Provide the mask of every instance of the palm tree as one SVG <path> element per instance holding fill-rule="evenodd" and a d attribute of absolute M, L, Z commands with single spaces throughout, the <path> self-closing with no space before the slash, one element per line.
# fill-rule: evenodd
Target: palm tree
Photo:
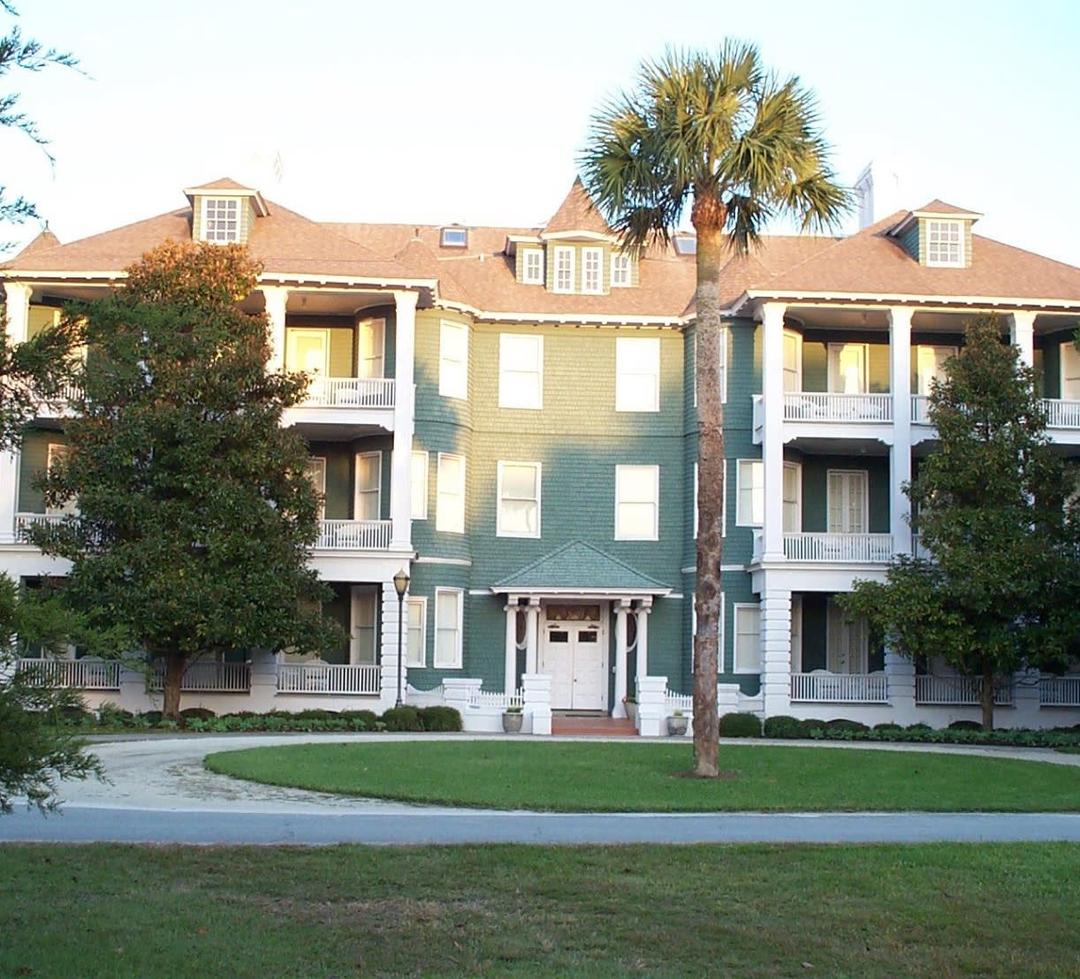
<path fill-rule="evenodd" d="M 829 148 L 819 129 L 814 97 L 793 77 L 783 81 L 764 69 L 755 46 L 728 40 L 716 54 L 669 50 L 662 59 L 642 63 L 635 87 L 604 104 L 594 118 L 580 165 L 586 189 L 626 248 L 639 252 L 651 242 L 667 242 L 688 203 L 696 237 L 696 360 L 699 468 L 696 610 L 694 646 L 694 738 L 696 775 L 710 777 L 718 775 L 717 661 L 720 606 L 724 477 L 723 412 L 717 383 L 721 329 L 720 276 L 726 253 L 745 253 L 755 246 L 766 223 L 777 217 L 794 217 L 806 231 L 833 228 L 850 206 L 850 193 L 836 182 L 827 160 Z"/>

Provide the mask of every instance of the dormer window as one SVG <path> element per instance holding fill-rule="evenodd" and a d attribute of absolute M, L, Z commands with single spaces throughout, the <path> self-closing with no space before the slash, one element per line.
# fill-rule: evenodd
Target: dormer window
<path fill-rule="evenodd" d="M 587 294 L 599 294 L 603 292 L 603 249 L 590 247 L 582 249 L 582 279 L 581 292 Z"/>
<path fill-rule="evenodd" d="M 440 242 L 442 247 L 466 248 L 468 244 L 468 233 L 466 228 L 458 227 L 446 227 L 441 230 L 441 235 Z"/>
<path fill-rule="evenodd" d="M 561 246 L 554 246 L 554 276 L 553 291 L 557 293 L 573 293 L 574 281 L 575 251 L 573 247 Z"/>
<path fill-rule="evenodd" d="M 538 248 L 530 248 L 522 251 L 522 281 L 527 284 L 544 284 L 544 255 L 542 250 Z"/>
<path fill-rule="evenodd" d="M 616 253 L 612 255 L 611 268 L 611 287 L 627 287 L 631 286 L 631 255 L 623 253 Z"/>
<path fill-rule="evenodd" d="M 206 241 L 220 243 L 235 243 L 240 241 L 240 201 L 235 198 L 203 198 L 203 237 Z"/>
<path fill-rule="evenodd" d="M 965 263 L 964 248 L 964 229 L 962 220 L 926 220 L 927 267 L 963 267 Z"/>
<path fill-rule="evenodd" d="M 676 253 L 680 255 L 696 255 L 697 247 L 696 236 L 683 233 L 674 235 L 673 242 Z"/>

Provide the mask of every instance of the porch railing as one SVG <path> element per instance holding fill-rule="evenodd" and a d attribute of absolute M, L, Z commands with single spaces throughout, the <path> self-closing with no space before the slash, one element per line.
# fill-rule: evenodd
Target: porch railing
<path fill-rule="evenodd" d="M 1039 684 L 1040 706 L 1056 707 L 1080 707 L 1080 675 L 1068 676 L 1043 676 Z"/>
<path fill-rule="evenodd" d="M 15 536 L 17 540 L 24 543 L 28 541 L 28 533 L 31 527 L 38 525 L 46 525 L 58 523 L 64 520 L 67 515 L 62 513 L 46 514 L 24 512 L 15 514 Z"/>
<path fill-rule="evenodd" d="M 889 563 L 893 554 L 893 539 L 891 534 L 785 533 L 783 537 L 784 554 L 787 559 L 794 561 L 824 562 Z"/>
<path fill-rule="evenodd" d="M 317 377 L 311 380 L 303 405 L 309 407 L 362 408 L 393 408 L 395 403 L 395 380 L 390 378 L 321 377 Z"/>
<path fill-rule="evenodd" d="M 90 690 L 120 690 L 120 661 L 97 660 L 19 659 L 16 663 L 16 672 L 31 674 L 31 683 L 55 687 L 67 687 Z"/>
<path fill-rule="evenodd" d="M 805 392 L 789 392 L 784 394 L 784 420 L 800 422 L 829 422 L 844 423 L 891 422 L 893 415 L 893 400 L 891 394 L 856 394 Z"/>
<path fill-rule="evenodd" d="M 792 673 L 791 678 L 791 702 L 838 703 L 888 703 L 888 683 L 886 674 L 838 674 L 822 672 L 807 673 Z"/>
<path fill-rule="evenodd" d="M 321 520 L 320 525 L 319 536 L 314 546 L 316 550 L 330 549 L 351 550 L 384 550 L 390 547 L 392 528 L 392 521 L 336 520 Z"/>
<path fill-rule="evenodd" d="M 929 407 L 929 398 L 925 395 L 911 395 L 911 422 L 914 424 L 921 424 L 925 425 L 930 424 L 928 405 Z"/>
<path fill-rule="evenodd" d="M 501 691 L 485 691 L 481 690 L 470 691 L 469 706 L 478 708 L 483 707 L 506 709 L 512 707 L 524 707 L 524 689 L 518 689 L 508 694 Z"/>
<path fill-rule="evenodd" d="M 915 678 L 915 704 L 930 706 L 978 706 L 981 702 L 982 678 L 963 676 L 937 676 L 919 673 Z M 1013 704 L 1013 686 L 1011 680 L 1001 679 L 995 681 L 995 690 L 994 703 L 998 706 L 1007 706 Z"/>
<path fill-rule="evenodd" d="M 196 661 L 188 664 L 181 681 L 181 692 L 246 693 L 250 691 L 250 667 L 248 663 L 207 661 Z M 154 689 L 159 690 L 163 687 L 165 672 L 165 663 L 157 663 L 152 683 Z"/>
<path fill-rule="evenodd" d="M 1080 429 L 1080 401 L 1057 399 L 1043 399 L 1043 406 L 1047 413 L 1048 427 L 1055 428 Z"/>
<path fill-rule="evenodd" d="M 381 671 L 379 665 L 354 665 L 315 663 L 279 664 L 277 668 L 277 692 L 284 693 L 362 695 L 379 695 L 381 687 Z"/>

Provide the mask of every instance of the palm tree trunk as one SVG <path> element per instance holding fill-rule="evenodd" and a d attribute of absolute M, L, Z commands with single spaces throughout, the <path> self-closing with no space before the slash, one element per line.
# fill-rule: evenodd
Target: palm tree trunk
<path fill-rule="evenodd" d="M 165 656 L 166 669 L 163 684 L 163 717 L 176 721 L 180 720 L 181 687 L 186 665 L 186 659 L 183 655 L 171 653 Z"/>
<path fill-rule="evenodd" d="M 983 730 L 990 731 L 994 729 L 994 703 L 995 699 L 993 667 L 990 658 L 984 658 L 983 662 L 982 685 L 980 694 L 982 717 Z"/>
<path fill-rule="evenodd" d="M 695 326 L 696 342 L 696 379 L 698 430 L 698 526 L 696 564 L 696 633 L 694 637 L 693 689 L 695 774 L 702 778 L 718 776 L 718 736 L 717 687 L 721 585 L 723 499 L 725 493 L 723 411 L 719 387 L 721 321 L 719 298 L 719 278 L 724 246 L 723 231 L 726 213 L 723 203 L 713 195 L 697 195 L 691 216 L 697 235 L 696 269 L 697 273 Z"/>

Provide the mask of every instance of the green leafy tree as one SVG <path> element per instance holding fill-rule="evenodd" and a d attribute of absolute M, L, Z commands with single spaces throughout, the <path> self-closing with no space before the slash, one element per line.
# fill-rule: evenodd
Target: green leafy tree
<path fill-rule="evenodd" d="M 41 480 L 47 504 L 57 507 L 76 500 L 79 513 L 56 526 L 35 528 L 33 539 L 44 551 L 74 562 L 62 596 L 94 628 L 122 626 L 140 649 L 165 663 L 163 714 L 178 717 L 182 676 L 189 660 L 236 650 L 322 649 L 341 640 L 340 631 L 323 619 L 320 604 L 331 594 L 308 564 L 308 549 L 317 536 L 317 496 L 305 473 L 307 452 L 300 436 L 281 425 L 282 411 L 301 400 L 308 381 L 303 374 L 267 373 L 268 329 L 265 315 L 244 313 L 238 303 L 255 289 L 259 269 L 241 246 L 166 242 L 128 269 L 126 289 L 73 309 L 83 322 L 88 350 L 75 417 L 69 422 L 70 453 Z"/>
<path fill-rule="evenodd" d="M 889 569 L 886 583 L 859 582 L 853 592 L 840 600 L 850 615 L 864 616 L 895 650 L 911 657 L 940 657 L 963 674 L 982 678 L 982 718 L 985 729 L 994 726 L 994 678 L 1028 666 L 1046 665 L 1070 656 L 1080 629 L 1080 565 L 1077 533 L 1080 514 L 1070 500 L 1069 469 L 1045 437 L 1046 415 L 1035 391 L 1033 370 L 1019 362 L 1017 348 L 1003 344 L 997 319 L 985 316 L 967 324 L 965 347 L 945 364 L 945 379 L 932 385 L 928 414 L 939 435 L 938 447 L 921 464 L 916 478 L 904 488 L 912 503 L 922 558 L 899 557 Z"/>
<path fill-rule="evenodd" d="M 765 70 L 755 46 L 728 40 L 716 53 L 675 51 L 641 65 L 635 87 L 606 103 L 593 118 L 588 143 L 581 161 L 582 179 L 593 200 L 628 249 L 640 251 L 656 240 L 666 242 L 688 206 L 697 239 L 695 312 L 699 472 L 696 609 L 697 633 L 694 640 L 694 743 L 697 775 L 718 775 L 717 677 L 721 582 L 724 469 L 723 411 L 717 382 L 721 331 L 720 272 L 729 253 L 750 251 L 771 219 L 792 216 L 806 229 L 832 227 L 849 207 L 849 195 L 834 179 L 812 94 L 794 78 L 781 79 Z"/>

